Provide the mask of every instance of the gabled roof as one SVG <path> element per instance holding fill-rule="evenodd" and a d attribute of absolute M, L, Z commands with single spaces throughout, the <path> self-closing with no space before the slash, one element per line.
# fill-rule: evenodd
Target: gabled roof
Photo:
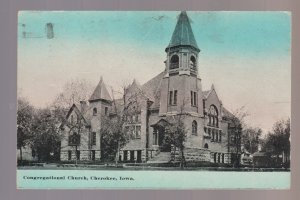
<path fill-rule="evenodd" d="M 212 83 L 211 88 L 212 89 L 205 91 L 202 92 L 204 96 L 205 100 L 210 96 L 210 94 L 214 91 L 219 101 L 221 102 L 219 98 L 215 89 L 214 84 L 213 85 Z"/>
<path fill-rule="evenodd" d="M 77 116 L 82 118 L 86 124 L 86 125 L 90 125 L 89 120 L 90 119 L 85 119 L 87 118 L 83 115 L 85 114 L 81 112 L 79 108 L 79 106 L 74 103 L 69 110 L 67 114 L 65 119 L 60 126 L 61 127 L 63 127 L 66 123 L 66 119 L 67 121 L 70 115 L 73 111 L 74 109 L 75 111 L 77 115 Z"/>
<path fill-rule="evenodd" d="M 231 118 L 235 117 L 234 114 L 233 114 L 224 107 L 222 105 L 222 112 L 224 117 Z"/>
<path fill-rule="evenodd" d="M 102 77 L 101 78 L 97 86 L 91 96 L 89 100 L 89 101 L 102 100 L 112 101 L 112 99 L 107 89 Z"/>
<path fill-rule="evenodd" d="M 197 44 L 191 27 L 190 20 L 185 11 L 182 11 L 179 16 L 178 19 L 177 23 L 170 42 L 166 50 L 169 48 L 182 45 L 185 45 L 193 47 L 197 50 L 200 51 Z"/>
<path fill-rule="evenodd" d="M 134 97 L 136 95 L 141 95 L 151 101 L 155 101 L 154 100 L 153 96 L 149 94 L 144 90 L 143 90 L 141 85 L 134 79 L 131 85 L 127 88 L 127 92 L 129 95 L 133 95 L 134 93 Z"/>
<path fill-rule="evenodd" d="M 160 98 L 160 93 L 161 85 L 163 78 L 165 74 L 165 71 L 162 72 L 141 86 L 142 90 L 147 94 L 147 96 L 151 97 L 151 98 L 154 102 L 155 103 L 151 105 L 154 107 L 155 107 L 159 106 Z"/>

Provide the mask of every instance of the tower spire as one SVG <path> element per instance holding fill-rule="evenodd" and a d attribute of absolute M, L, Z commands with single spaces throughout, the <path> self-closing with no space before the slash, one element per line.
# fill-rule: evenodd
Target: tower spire
<path fill-rule="evenodd" d="M 107 89 L 106 85 L 103 80 L 103 78 L 101 75 L 100 80 L 94 91 L 91 96 L 89 100 L 90 101 L 96 101 L 101 100 L 112 101 L 112 99 Z"/>
<path fill-rule="evenodd" d="M 199 52 L 200 50 L 195 39 L 193 32 L 191 27 L 190 20 L 186 12 L 187 11 L 182 11 L 179 15 L 176 26 L 172 35 L 171 41 L 165 50 L 167 52 L 170 48 L 180 46 L 188 46 L 192 47 L 197 51 Z"/>

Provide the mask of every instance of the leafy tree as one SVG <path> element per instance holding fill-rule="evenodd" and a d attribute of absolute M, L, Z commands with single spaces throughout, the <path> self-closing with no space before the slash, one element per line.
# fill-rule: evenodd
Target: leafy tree
<path fill-rule="evenodd" d="M 49 108 L 45 108 L 47 109 L 42 109 L 38 110 L 32 126 L 32 130 L 34 134 L 32 139 L 33 143 L 33 146 L 37 153 L 38 159 L 40 161 L 50 161 L 55 156 L 59 156 L 59 152 L 60 146 L 61 136 L 59 133 L 59 123 L 58 119 L 54 116 Z"/>
<path fill-rule="evenodd" d="M 101 149 L 103 153 L 104 158 L 108 158 L 112 155 L 114 155 L 114 159 L 117 164 L 119 158 L 118 158 L 120 148 L 122 148 L 127 142 L 129 138 L 129 137 L 124 130 L 124 121 L 119 117 L 121 116 L 117 116 L 113 118 L 103 117 L 102 124 L 100 132 L 101 132 Z"/>
<path fill-rule="evenodd" d="M 281 161 L 284 163 L 289 161 L 290 149 L 290 119 L 286 119 L 288 120 L 280 120 L 275 123 L 271 132 L 268 133 L 263 149 L 264 150 L 268 152 L 277 157 L 278 161 L 281 154 L 285 159 Z"/>
<path fill-rule="evenodd" d="M 32 136 L 32 127 L 35 113 L 35 109 L 34 108 L 25 98 L 19 97 L 17 101 L 17 148 L 19 149 L 20 153 L 20 158 L 21 162 L 23 160 L 22 153 L 22 148 L 23 148 L 31 143 Z"/>

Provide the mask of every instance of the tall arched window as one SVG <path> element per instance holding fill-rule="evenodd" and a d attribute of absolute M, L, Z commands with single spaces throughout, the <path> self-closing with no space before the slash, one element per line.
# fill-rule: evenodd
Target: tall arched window
<path fill-rule="evenodd" d="M 190 59 L 190 67 L 194 70 L 196 70 L 196 58 L 193 56 L 191 56 Z"/>
<path fill-rule="evenodd" d="M 173 55 L 170 60 L 170 69 L 180 68 L 179 67 L 179 56 L 177 55 Z"/>
<path fill-rule="evenodd" d="M 209 109 L 208 115 L 209 119 L 209 125 L 212 126 L 218 127 L 218 112 L 217 108 L 213 105 L 211 105 Z"/>
<path fill-rule="evenodd" d="M 194 121 L 192 123 L 192 135 L 197 135 L 197 123 L 198 122 Z"/>
<path fill-rule="evenodd" d="M 93 108 L 93 115 L 96 116 L 97 114 L 97 108 Z"/>
<path fill-rule="evenodd" d="M 80 134 L 79 134 L 75 132 L 72 133 L 74 134 L 69 135 L 68 145 L 71 146 L 76 146 L 80 145 Z"/>
<path fill-rule="evenodd" d="M 208 145 L 209 144 L 205 143 L 204 148 L 208 149 Z"/>

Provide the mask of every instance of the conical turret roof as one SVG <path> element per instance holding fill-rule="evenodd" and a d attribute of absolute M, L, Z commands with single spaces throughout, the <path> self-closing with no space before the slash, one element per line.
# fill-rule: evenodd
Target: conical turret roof
<path fill-rule="evenodd" d="M 107 89 L 102 77 L 101 77 L 99 82 L 97 86 L 91 96 L 89 100 L 89 101 L 102 100 L 112 101 L 112 99 Z"/>
<path fill-rule="evenodd" d="M 199 49 L 192 30 L 189 17 L 188 17 L 186 12 L 184 11 L 182 11 L 179 16 L 178 19 L 177 23 L 170 42 L 167 48 L 166 47 L 166 51 L 170 48 L 178 46 L 189 46 L 193 47 L 197 50 L 200 51 Z"/>

